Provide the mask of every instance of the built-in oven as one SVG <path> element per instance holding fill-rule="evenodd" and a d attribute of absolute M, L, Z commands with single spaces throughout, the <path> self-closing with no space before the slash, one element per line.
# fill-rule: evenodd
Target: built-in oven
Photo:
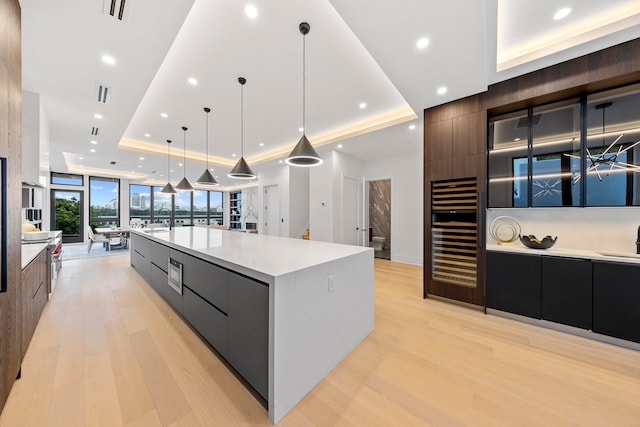
<path fill-rule="evenodd" d="M 183 264 L 169 257 L 168 264 L 168 285 L 178 293 L 178 294 L 182 295 L 182 284 L 183 268 Z"/>

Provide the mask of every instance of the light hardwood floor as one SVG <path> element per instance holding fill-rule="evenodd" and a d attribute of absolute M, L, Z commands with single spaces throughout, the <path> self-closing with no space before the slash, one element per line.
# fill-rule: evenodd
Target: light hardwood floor
<path fill-rule="evenodd" d="M 375 330 L 278 424 L 282 426 L 527 426 L 531 425 L 640 426 L 640 352 L 551 331 L 433 300 L 422 300 L 421 267 L 375 260 Z M 128 254 L 94 259 L 65 261 L 57 286 L 45 310 L 22 366 L 23 378 L 16 382 L 0 419 L 0 426 L 183 426 L 270 425 L 265 410 L 198 337 L 130 267 Z"/>

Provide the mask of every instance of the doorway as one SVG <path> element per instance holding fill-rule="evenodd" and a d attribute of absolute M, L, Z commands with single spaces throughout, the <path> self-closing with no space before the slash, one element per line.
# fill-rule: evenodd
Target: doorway
<path fill-rule="evenodd" d="M 264 187 L 264 230 L 263 234 L 280 236 L 279 208 L 278 185 L 270 185 Z"/>
<path fill-rule="evenodd" d="M 369 246 L 374 247 L 374 257 L 390 260 L 391 248 L 391 179 L 385 179 L 383 180 L 369 181 L 368 191 L 369 195 Z"/>
<path fill-rule="evenodd" d="M 51 190 L 51 230 L 62 230 L 62 243 L 84 242 L 84 212 L 83 191 L 71 190 Z"/>
<path fill-rule="evenodd" d="M 342 211 L 342 243 L 350 245 L 362 245 L 363 237 L 362 229 L 359 225 L 362 194 L 361 191 L 361 181 L 351 177 L 343 176 L 343 188 Z"/>

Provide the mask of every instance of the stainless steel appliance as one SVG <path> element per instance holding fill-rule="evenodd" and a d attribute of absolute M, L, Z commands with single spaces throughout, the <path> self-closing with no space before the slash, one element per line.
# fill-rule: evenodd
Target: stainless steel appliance
<path fill-rule="evenodd" d="M 183 264 L 169 257 L 168 264 L 168 285 L 173 289 L 179 294 L 182 295 L 182 282 Z"/>

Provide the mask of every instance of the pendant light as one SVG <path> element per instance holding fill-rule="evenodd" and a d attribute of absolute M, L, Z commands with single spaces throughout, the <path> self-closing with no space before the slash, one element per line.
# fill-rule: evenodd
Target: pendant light
<path fill-rule="evenodd" d="M 186 177 L 186 132 L 188 128 L 183 126 L 181 129 L 183 130 L 183 142 L 184 140 L 183 147 L 183 179 L 177 184 L 176 188 L 182 190 L 193 191 L 193 187 L 190 183 Z"/>
<path fill-rule="evenodd" d="M 244 159 L 243 155 L 244 135 L 244 122 L 243 117 L 244 113 L 243 102 L 243 89 L 246 79 L 242 77 L 239 77 L 238 80 L 241 86 L 241 157 L 236 164 L 231 170 L 227 176 L 231 178 L 242 179 L 255 179 L 256 177 L 255 173 L 251 169 Z"/>
<path fill-rule="evenodd" d="M 205 106 L 204 110 L 206 114 L 206 169 L 198 179 L 196 182 L 198 184 L 212 186 L 218 185 L 218 183 L 215 179 L 210 172 L 208 164 L 209 152 L 209 144 L 208 140 L 209 132 L 209 118 L 210 108 L 206 107 Z"/>
<path fill-rule="evenodd" d="M 323 161 L 320 157 L 307 138 L 305 133 L 306 131 L 305 115 L 306 93 L 306 84 L 305 76 L 306 72 L 305 61 L 306 54 L 305 43 L 305 36 L 310 32 L 310 25 L 305 22 L 299 23 L 299 30 L 303 36 L 303 65 L 302 69 L 303 73 L 303 101 L 302 116 L 303 134 L 301 138 L 289 155 L 285 161 L 288 165 L 299 167 L 309 167 L 321 165 Z"/>
<path fill-rule="evenodd" d="M 167 157 L 168 161 L 168 167 L 167 171 L 168 177 L 168 181 L 166 185 L 162 188 L 161 193 L 175 194 L 176 192 L 175 188 L 174 188 L 170 182 L 170 171 L 171 173 L 170 166 L 170 145 L 172 141 L 170 140 L 166 140 L 168 148 L 168 153 Z"/>

